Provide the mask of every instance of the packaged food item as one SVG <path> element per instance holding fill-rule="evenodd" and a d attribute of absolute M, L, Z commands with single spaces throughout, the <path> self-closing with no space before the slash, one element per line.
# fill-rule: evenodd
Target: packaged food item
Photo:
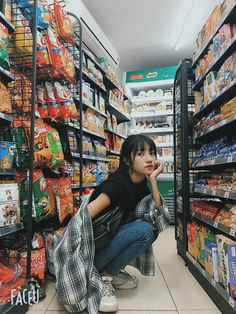
<path fill-rule="evenodd" d="M 70 177 L 66 177 L 64 178 L 60 178 L 59 183 L 59 199 L 56 195 L 56 200 L 58 213 L 59 219 L 61 223 L 65 220 L 65 218 L 69 216 L 73 216 L 74 208 L 74 203 L 72 191 L 71 187 L 72 183 L 72 178 Z"/>
<path fill-rule="evenodd" d="M 47 101 L 46 90 L 44 85 L 38 85 L 36 86 L 37 96 L 37 101 L 38 111 L 40 115 L 41 118 L 47 118 L 48 116 L 48 108 Z"/>
<path fill-rule="evenodd" d="M 16 144 L 15 142 L 1 141 L 0 142 L 0 168 L 5 169 L 11 169 L 13 164 L 14 157 L 16 152 Z"/>
<path fill-rule="evenodd" d="M 47 30 L 47 34 L 46 38 L 48 46 L 49 51 L 50 63 L 54 66 L 52 67 L 61 73 L 65 70 L 64 65 L 64 58 L 60 43 L 57 38 L 52 28 L 50 27 L 49 26 Z"/>
<path fill-rule="evenodd" d="M 164 91 L 161 89 L 157 89 L 155 92 L 155 96 L 158 97 L 162 97 L 164 95 Z"/>
<path fill-rule="evenodd" d="M 37 31 L 37 53 L 37 60 L 36 58 L 37 65 L 41 66 L 45 66 L 50 65 L 50 63 L 48 51 L 47 46 L 47 42 L 43 35 L 42 36 L 41 32 Z"/>
<path fill-rule="evenodd" d="M 216 243 L 211 242 L 207 240 L 205 240 L 205 268 L 208 273 L 213 277 L 216 282 L 220 282 L 219 275 L 219 264 L 218 251 Z"/>
<path fill-rule="evenodd" d="M 8 43 L 9 41 L 8 36 L 9 36 L 7 27 L 0 23 L 0 66 L 7 69 L 8 67 L 9 54 L 8 47 Z"/>
<path fill-rule="evenodd" d="M 54 89 L 52 84 L 48 82 L 46 82 L 45 85 L 46 89 L 47 101 L 48 106 L 48 110 L 50 117 L 57 119 L 58 118 L 61 116 L 60 108 L 58 103 L 55 97 L 54 93 Z"/>
<path fill-rule="evenodd" d="M 107 179 L 108 175 L 108 163 L 102 162 L 97 162 L 96 177 L 96 182 L 99 184 L 105 180 Z"/>
<path fill-rule="evenodd" d="M 15 182 L 11 182 L 7 183 L 3 181 L 2 183 L 0 180 L 0 227 L 3 227 L 8 225 L 12 225 L 20 222 L 20 217 L 19 198 L 19 191 L 18 184 Z"/>
<path fill-rule="evenodd" d="M 23 124 L 23 117 L 17 118 L 18 117 L 14 117 L 12 125 L 13 125 L 13 138 L 16 144 L 16 163 L 19 168 L 27 168 L 28 163 L 29 159 L 29 155 L 27 141 L 26 133 Z"/>
<path fill-rule="evenodd" d="M 2 112 L 8 114 L 12 113 L 12 107 L 11 98 L 6 86 L 4 85 L 2 81 L 0 81 L 0 112 Z"/>
<path fill-rule="evenodd" d="M 47 167 L 51 167 L 52 163 L 52 151 L 47 135 L 47 129 L 42 119 L 36 119 L 35 124 L 34 146 L 34 166 L 37 167 L 42 168 Z M 30 121 L 28 120 L 23 120 L 23 125 L 25 128 L 26 133 L 27 141 L 29 144 L 30 126 Z"/>
<path fill-rule="evenodd" d="M 62 85 L 58 82 L 55 82 L 54 85 L 54 94 L 57 100 L 60 105 L 60 109 L 62 118 L 64 119 L 68 118 L 72 118 L 73 119 L 78 118 L 78 111 L 74 102 L 70 91 L 67 87 Z"/>
<path fill-rule="evenodd" d="M 143 97 L 147 97 L 147 93 L 144 91 L 140 91 L 138 95 L 138 97 L 143 98 Z"/>
<path fill-rule="evenodd" d="M 55 275 L 54 256 L 54 247 L 55 237 L 56 237 L 54 232 L 44 232 L 45 245 L 46 251 L 46 261 L 47 271 L 48 271 L 53 275 Z"/>
<path fill-rule="evenodd" d="M 230 295 L 233 299 L 236 299 L 236 268 L 235 270 L 236 257 L 235 253 L 236 247 L 236 242 L 222 235 L 216 235 L 216 238 L 219 255 L 219 270 L 221 281 L 223 285 L 227 290 Z"/>
<path fill-rule="evenodd" d="M 75 40 L 73 36 L 73 25 L 70 18 L 67 13 L 61 5 L 57 0 L 54 0 L 54 10 L 57 24 L 60 35 L 64 40 L 69 42 L 73 44 L 75 43 Z"/>
<path fill-rule="evenodd" d="M 93 145 L 91 139 L 89 137 L 83 136 L 82 147 L 83 154 L 91 156 L 95 155 L 94 154 Z"/>
<path fill-rule="evenodd" d="M 146 95 L 148 96 L 146 97 L 151 97 L 149 98 L 155 97 L 155 93 L 154 90 L 148 90 Z"/>
<path fill-rule="evenodd" d="M 3 262 L 1 259 L 0 264 L 0 273 L 1 283 L 9 283 L 16 279 L 17 275 L 16 270 L 14 270 L 12 266 L 7 265 L 5 261 Z M 5 296 L 5 294 L 2 290 L 1 292 L 1 296 Z"/>
<path fill-rule="evenodd" d="M 83 183 L 89 183 L 96 182 L 96 171 L 97 167 L 95 162 L 89 161 L 85 161 L 85 166 L 83 180 L 84 180 Z"/>
<path fill-rule="evenodd" d="M 13 36 L 14 36 L 14 45 L 17 52 L 22 54 L 24 55 L 28 54 L 32 54 L 33 41 L 32 34 L 29 24 L 27 20 L 23 15 L 18 7 L 17 8 L 15 4 L 12 5 L 13 15 L 13 19 L 12 21 L 16 29 L 16 30 Z"/>
<path fill-rule="evenodd" d="M 64 166 L 64 156 L 60 139 L 58 132 L 53 128 L 50 126 L 46 124 L 44 124 L 46 129 L 48 142 L 52 152 L 52 159 L 51 166 L 54 167 L 59 167 Z"/>
<path fill-rule="evenodd" d="M 40 221 L 49 219 L 55 216 L 55 212 L 51 202 L 49 194 L 48 194 L 46 182 L 45 178 L 41 170 L 38 169 L 33 171 L 33 189 L 34 197 L 33 216 L 36 222 L 40 222 Z"/>
<path fill-rule="evenodd" d="M 64 61 L 63 59 L 64 64 L 64 68 L 63 75 L 66 79 L 69 82 L 75 85 L 76 84 L 76 80 L 75 78 L 76 76 L 74 64 L 74 59 L 71 53 L 66 49 L 64 45 L 61 45 L 62 53 L 63 51 Z"/>

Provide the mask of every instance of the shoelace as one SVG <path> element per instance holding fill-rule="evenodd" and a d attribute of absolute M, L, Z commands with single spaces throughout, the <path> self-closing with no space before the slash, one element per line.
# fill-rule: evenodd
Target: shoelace
<path fill-rule="evenodd" d="M 112 285 L 111 282 L 111 278 L 107 277 L 102 277 L 103 286 L 102 287 L 102 295 L 105 296 L 109 296 L 114 295 L 115 291 L 115 290 Z"/>

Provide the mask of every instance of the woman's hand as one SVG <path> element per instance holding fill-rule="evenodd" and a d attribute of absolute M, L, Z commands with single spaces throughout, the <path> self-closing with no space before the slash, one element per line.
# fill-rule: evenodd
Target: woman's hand
<path fill-rule="evenodd" d="M 150 181 L 153 180 L 157 181 L 156 180 L 159 174 L 163 172 L 165 166 L 165 162 L 161 160 L 156 160 L 155 163 L 155 170 L 148 176 L 148 180 Z"/>

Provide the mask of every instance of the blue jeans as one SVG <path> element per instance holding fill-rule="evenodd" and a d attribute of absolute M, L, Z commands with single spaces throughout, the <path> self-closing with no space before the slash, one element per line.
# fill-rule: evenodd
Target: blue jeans
<path fill-rule="evenodd" d="M 109 274 L 114 276 L 119 273 L 119 271 L 123 269 L 137 257 L 141 253 L 148 247 L 153 243 L 154 237 L 152 227 L 151 225 L 144 221 L 135 221 L 121 226 L 114 237 L 108 245 L 100 250 L 96 251 L 95 256 L 94 262 L 95 266 L 99 271 L 103 270 Z"/>

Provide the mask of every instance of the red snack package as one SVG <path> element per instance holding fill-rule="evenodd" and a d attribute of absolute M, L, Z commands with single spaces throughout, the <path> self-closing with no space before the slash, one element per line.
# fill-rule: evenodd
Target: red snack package
<path fill-rule="evenodd" d="M 71 186 L 72 182 L 72 178 L 70 177 L 66 177 L 64 178 L 60 178 L 59 181 L 59 200 L 57 197 L 58 213 L 58 214 L 60 222 L 63 222 L 67 216 L 73 216 L 73 206 L 74 208 L 73 200 L 73 196 Z"/>
<path fill-rule="evenodd" d="M 48 51 L 47 46 L 47 42 L 43 35 L 38 31 L 37 32 L 37 65 L 41 66 L 50 65 L 50 63 Z"/>
<path fill-rule="evenodd" d="M 19 289 L 25 284 L 26 280 L 23 278 L 17 278 L 14 282 L 3 285 L 0 290 L 0 298 L 4 297 L 11 296 L 11 291 L 16 289 L 18 290 Z"/>
<path fill-rule="evenodd" d="M 53 67 L 58 70 L 64 71 L 64 66 L 63 53 L 61 47 L 61 45 L 58 40 L 52 28 L 50 26 L 47 31 L 48 35 L 46 37 L 47 42 L 48 46 L 49 52 L 50 61 Z"/>
<path fill-rule="evenodd" d="M 61 48 L 63 52 L 64 60 L 64 65 L 65 69 L 63 74 L 66 79 L 66 80 L 75 85 L 76 83 L 76 81 L 75 76 L 76 76 L 74 64 L 74 59 L 71 53 L 62 45 L 61 44 Z"/>
<path fill-rule="evenodd" d="M 53 85 L 51 83 L 47 82 L 45 84 L 46 88 L 47 102 L 48 106 L 49 116 L 56 119 L 57 117 L 58 119 L 61 115 L 59 106 L 56 99 L 54 95 Z"/>
<path fill-rule="evenodd" d="M 11 282 L 16 276 L 16 272 L 11 268 L 6 266 L 0 261 L 0 277 L 2 282 Z"/>
<path fill-rule="evenodd" d="M 60 35 L 64 40 L 73 44 L 75 43 L 75 39 L 73 37 L 73 25 L 70 18 L 67 13 L 58 2 L 57 0 L 54 0 L 54 10 L 56 21 Z"/>
<path fill-rule="evenodd" d="M 54 94 L 57 100 L 60 105 L 61 113 L 63 118 L 78 118 L 78 111 L 74 102 L 72 98 L 70 90 L 65 86 L 62 86 L 59 82 L 55 82 L 57 83 L 54 83 Z"/>

